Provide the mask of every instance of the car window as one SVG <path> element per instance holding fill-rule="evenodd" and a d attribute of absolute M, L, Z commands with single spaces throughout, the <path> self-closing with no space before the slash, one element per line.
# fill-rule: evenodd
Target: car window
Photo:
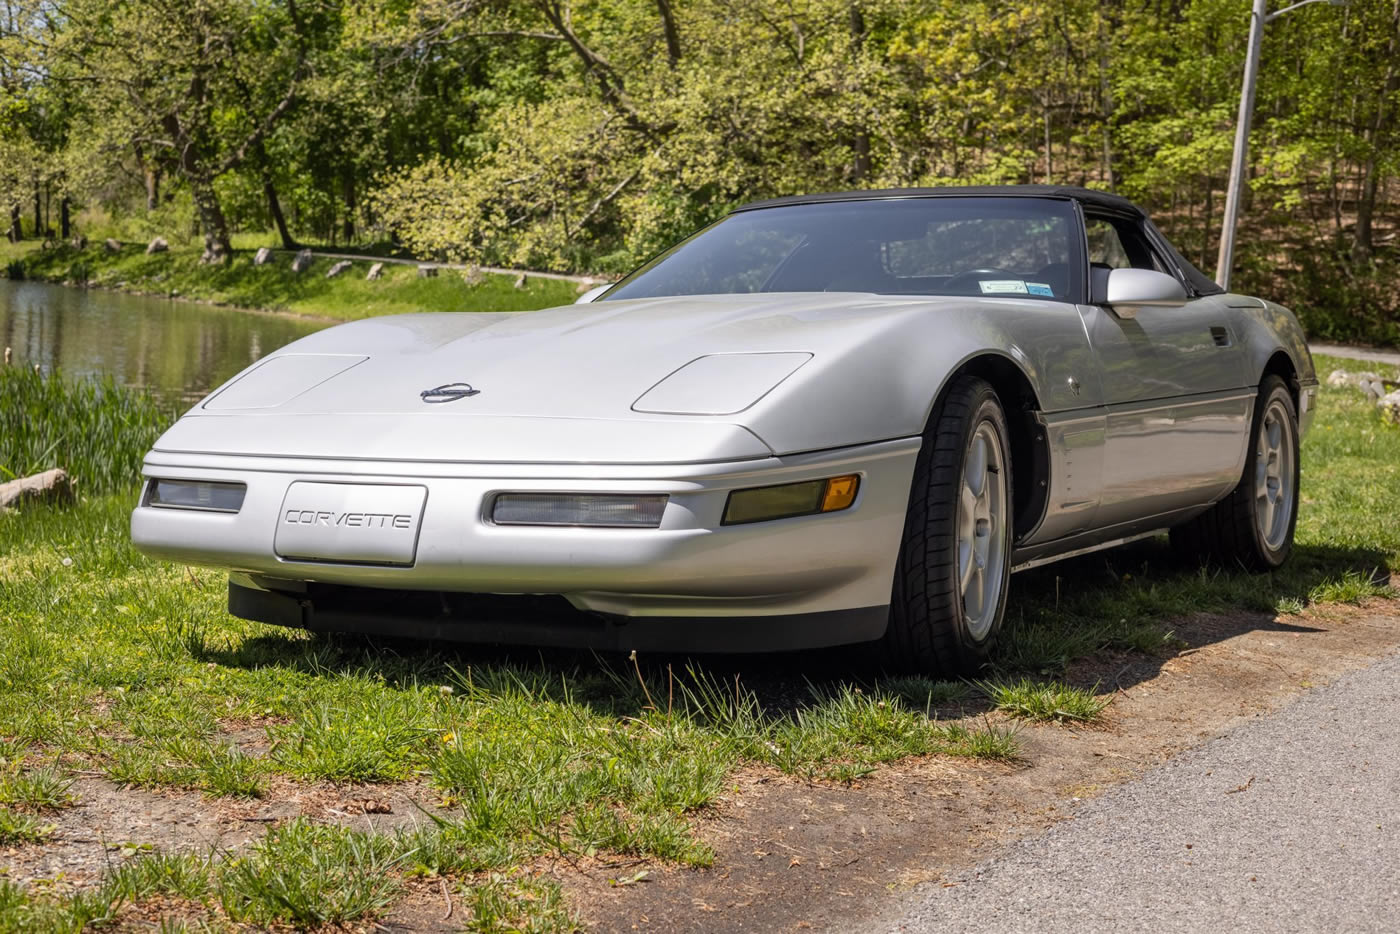
<path fill-rule="evenodd" d="M 1089 260 L 1091 265 L 1113 269 L 1126 268 L 1146 269 L 1165 273 L 1169 272 L 1168 268 L 1142 232 L 1134 222 L 1123 218 L 1088 215 L 1085 221 Z"/>
<path fill-rule="evenodd" d="M 707 228 L 628 276 L 600 300 L 682 295 L 766 292 L 868 292 L 877 294 L 995 296 L 1070 301 L 1077 290 L 1080 265 L 1073 205 L 1064 199 L 953 197 L 905 198 L 783 205 L 738 212 Z"/>

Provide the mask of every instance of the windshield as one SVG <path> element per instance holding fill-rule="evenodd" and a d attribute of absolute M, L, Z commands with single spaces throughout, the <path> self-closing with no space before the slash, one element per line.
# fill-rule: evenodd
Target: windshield
<path fill-rule="evenodd" d="M 738 212 L 699 232 L 623 279 L 602 300 L 684 295 L 774 292 L 859 292 L 908 295 L 981 295 L 1071 301 L 1074 293 L 1073 208 L 1069 200 L 946 196 L 788 205 Z"/>

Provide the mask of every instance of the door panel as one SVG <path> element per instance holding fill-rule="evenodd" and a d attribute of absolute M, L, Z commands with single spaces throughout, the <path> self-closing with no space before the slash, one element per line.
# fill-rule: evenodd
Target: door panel
<path fill-rule="evenodd" d="M 1107 419 L 1102 497 L 1094 522 L 1101 526 L 1206 503 L 1230 488 L 1240 478 L 1254 393 L 1245 387 L 1244 358 L 1230 330 L 1231 316 L 1218 298 L 1204 296 L 1179 307 L 1141 307 L 1132 318 L 1121 318 L 1100 306 L 1079 306 L 1100 364 Z"/>

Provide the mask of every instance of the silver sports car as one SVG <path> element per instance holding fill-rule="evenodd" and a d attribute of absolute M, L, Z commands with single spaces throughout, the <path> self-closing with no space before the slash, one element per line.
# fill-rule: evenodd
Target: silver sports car
<path fill-rule="evenodd" d="M 675 651 L 750 651 L 882 641 L 892 664 L 932 672 L 968 671 L 983 662 L 1000 629 L 1012 572 L 1166 530 L 1182 551 L 1264 571 L 1288 559 L 1298 506 L 1299 442 L 1312 417 L 1318 380 L 1297 319 L 1283 306 L 1223 291 L 1188 263 L 1132 203 L 1077 187 L 1020 187 L 861 191 L 747 204 L 578 305 L 528 313 L 415 314 L 360 321 L 313 334 L 257 362 L 204 399 L 159 440 L 144 462 L 145 489 L 132 517 L 133 541 L 152 556 L 228 569 L 231 613 L 288 626 L 491 642 Z"/>

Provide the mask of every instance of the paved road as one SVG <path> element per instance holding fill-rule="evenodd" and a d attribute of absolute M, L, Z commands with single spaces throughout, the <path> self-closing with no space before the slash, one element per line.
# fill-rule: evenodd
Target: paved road
<path fill-rule="evenodd" d="M 1251 722 L 1082 807 L 1077 816 L 966 874 L 962 885 L 926 890 L 901 919 L 885 928 L 890 931 L 1059 932 L 1171 931 L 1176 932 L 1400 932 L 1400 658 L 1397 654 L 1306 695 L 1278 713 Z"/>
<path fill-rule="evenodd" d="M 1334 344 L 1313 342 L 1309 346 L 1311 351 L 1315 354 L 1322 354 L 1358 360 L 1396 365 L 1400 365 L 1400 351 L 1379 350 Z"/>

